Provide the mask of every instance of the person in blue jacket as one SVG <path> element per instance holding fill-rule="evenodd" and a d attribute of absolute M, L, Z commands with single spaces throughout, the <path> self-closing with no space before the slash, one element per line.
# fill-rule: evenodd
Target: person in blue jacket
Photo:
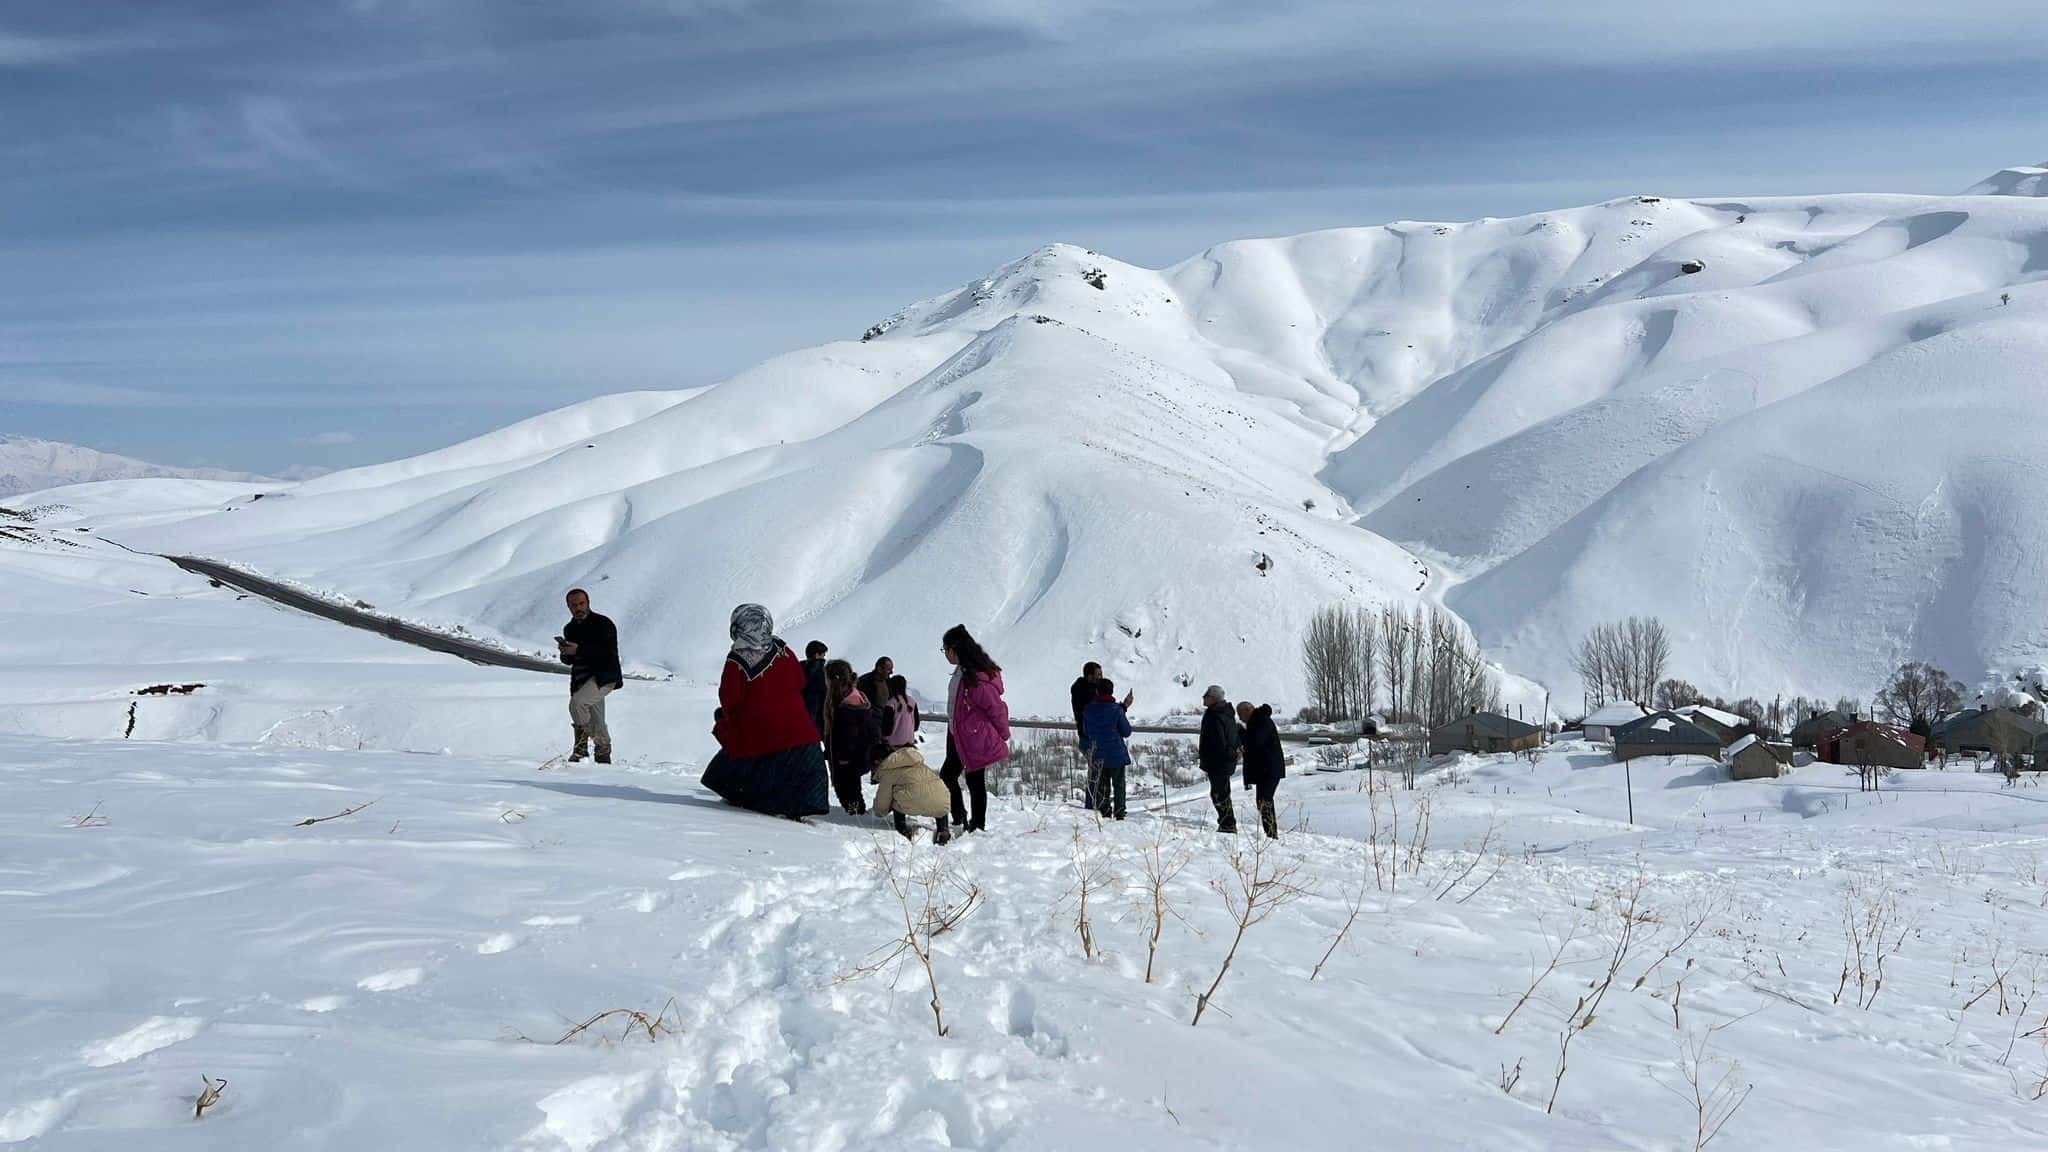
<path fill-rule="evenodd" d="M 1126 814 L 1126 775 L 1131 759 L 1126 741 L 1133 733 L 1124 706 L 1114 698 L 1114 683 L 1105 678 L 1095 681 L 1096 696 L 1081 712 L 1082 744 L 1091 764 L 1092 796 L 1101 815 L 1123 820 Z"/>

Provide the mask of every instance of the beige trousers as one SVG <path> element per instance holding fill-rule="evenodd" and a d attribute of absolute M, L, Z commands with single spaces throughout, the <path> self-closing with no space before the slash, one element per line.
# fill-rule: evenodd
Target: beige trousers
<path fill-rule="evenodd" d="M 586 736 L 593 742 L 597 751 L 608 754 L 612 745 L 605 714 L 605 699 L 615 688 L 601 685 L 592 679 L 573 691 L 569 700 L 569 713 L 579 741 Z"/>

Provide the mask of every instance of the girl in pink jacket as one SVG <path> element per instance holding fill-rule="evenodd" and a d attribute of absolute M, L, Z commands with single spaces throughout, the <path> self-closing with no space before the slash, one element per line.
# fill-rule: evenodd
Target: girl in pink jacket
<path fill-rule="evenodd" d="M 1010 728 L 1001 670 L 963 626 L 958 624 L 943 634 L 944 655 L 955 668 L 948 694 L 949 719 L 947 753 L 941 775 L 949 789 L 953 818 L 967 832 L 984 830 L 987 804 L 986 769 L 1005 760 L 1009 753 Z M 961 782 L 964 775 L 971 813 L 963 803 Z"/>

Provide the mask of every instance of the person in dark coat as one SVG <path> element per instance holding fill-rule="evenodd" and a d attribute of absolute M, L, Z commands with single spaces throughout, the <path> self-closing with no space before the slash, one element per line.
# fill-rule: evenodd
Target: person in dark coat
<path fill-rule="evenodd" d="M 557 638 L 559 660 L 571 668 L 569 710 L 575 739 L 570 762 L 583 761 L 590 753 L 590 745 L 594 742 L 596 763 L 611 764 L 612 743 L 605 716 L 605 699 L 611 692 L 623 686 L 617 631 L 611 619 L 591 611 L 588 594 L 580 588 L 570 590 L 565 597 L 571 618 Z"/>
<path fill-rule="evenodd" d="M 1088 706 L 1093 703 L 1097 695 L 1096 684 L 1102 677 L 1102 665 L 1092 661 L 1085 664 L 1080 675 L 1070 687 L 1070 696 L 1077 734 L 1085 738 L 1086 732 L 1083 715 Z"/>
<path fill-rule="evenodd" d="M 863 780 L 888 751 L 872 704 L 859 689 L 851 664 L 837 659 L 827 665 L 828 705 L 826 749 L 832 787 L 846 815 L 864 815 L 867 810 Z"/>
<path fill-rule="evenodd" d="M 1198 749 L 1199 765 L 1209 780 L 1212 802 L 1216 808 L 1219 832 L 1236 833 L 1236 824 L 1231 789 L 1241 750 L 1239 726 L 1233 708 L 1220 686 L 1211 685 L 1204 691 L 1204 705 Z"/>
<path fill-rule="evenodd" d="M 1278 830 L 1275 796 L 1280 780 L 1285 777 L 1285 755 L 1270 704 L 1253 707 L 1248 701 L 1237 704 L 1237 712 L 1242 725 L 1243 770 L 1246 789 L 1253 790 L 1263 830 L 1268 838 L 1277 838 Z"/>
<path fill-rule="evenodd" d="M 1070 696 L 1077 734 L 1079 738 L 1084 761 L 1088 761 L 1086 728 L 1083 722 L 1084 711 L 1094 701 L 1096 694 L 1095 687 L 1102 675 L 1102 668 L 1099 663 L 1091 661 L 1084 664 L 1081 674 L 1070 687 Z M 1084 805 L 1093 811 L 1097 808 L 1096 777 L 1092 771 L 1087 774 L 1084 783 Z"/>
<path fill-rule="evenodd" d="M 772 616 L 759 604 L 743 604 L 733 611 L 730 627 L 732 644 L 721 678 L 713 733 L 720 746 L 703 774 L 702 784 L 731 804 L 793 819 L 828 812 L 826 770 L 818 731 L 804 703 L 804 669 L 795 655 L 773 632 Z"/>
<path fill-rule="evenodd" d="M 1112 682 L 1105 678 L 1096 681 L 1097 698 L 1089 703 L 1082 713 L 1082 743 L 1090 765 L 1090 791 L 1096 800 L 1095 811 L 1118 820 L 1125 819 L 1126 775 L 1131 759 L 1126 741 L 1133 732 L 1126 713 L 1114 698 Z"/>
<path fill-rule="evenodd" d="M 889 682 L 894 674 L 893 660 L 886 656 L 878 659 L 872 670 L 861 675 L 857 681 L 858 690 L 872 703 L 878 705 L 887 700 L 891 694 Z"/>
<path fill-rule="evenodd" d="M 805 659 L 802 666 L 805 678 L 803 693 L 805 705 L 811 716 L 814 725 L 822 735 L 826 731 L 825 714 L 827 691 L 825 671 L 827 662 L 828 645 L 821 641 L 814 640 L 807 643 Z"/>

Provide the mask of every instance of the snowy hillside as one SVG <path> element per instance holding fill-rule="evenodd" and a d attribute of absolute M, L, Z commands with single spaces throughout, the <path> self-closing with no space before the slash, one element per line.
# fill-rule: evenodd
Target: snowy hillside
<path fill-rule="evenodd" d="M 0 435 L 0 498 L 60 486 L 107 480 L 186 477 L 212 480 L 249 481 L 263 479 L 259 476 L 219 469 L 168 467 L 72 444 L 11 435 Z"/>
<path fill-rule="evenodd" d="M 924 687 L 942 677 L 935 637 L 963 620 L 985 635 L 1028 709 L 1056 714 L 1075 666 L 1093 657 L 1160 709 L 1214 679 L 1243 694 L 1300 699 L 1296 638 L 1309 612 L 1334 600 L 1444 599 L 1508 669 L 1575 696 L 1566 651 L 1592 622 L 1631 612 L 1661 614 L 1679 639 L 1673 671 L 1717 692 L 1867 693 L 1899 658 L 1926 655 L 1966 680 L 2048 656 L 2048 587 L 2040 583 L 2048 441 L 2040 369 L 2048 339 L 2048 201 L 2019 169 L 1963 195 L 1625 200 L 1507 220 L 1360 228 L 1225 244 L 1159 273 L 1056 245 L 878 323 L 861 339 L 789 354 L 707 390 L 607 396 L 411 461 L 342 473 L 128 531 L 115 508 L 94 522 L 136 547 L 193 552 L 531 647 L 553 632 L 563 588 L 582 583 L 626 626 L 633 655 L 693 676 L 716 664 L 729 605 L 757 599 L 775 608 L 790 639 L 825 638 L 849 656 L 894 655 Z"/>

